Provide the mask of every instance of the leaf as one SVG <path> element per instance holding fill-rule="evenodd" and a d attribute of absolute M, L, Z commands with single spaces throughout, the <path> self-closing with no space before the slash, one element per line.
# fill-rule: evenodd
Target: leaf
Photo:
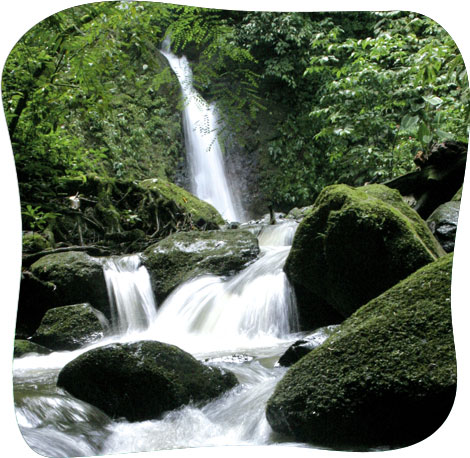
<path fill-rule="evenodd" d="M 407 131 L 412 130 L 416 128 L 420 119 L 419 115 L 412 116 L 408 114 L 403 117 L 401 122 L 400 127 L 403 131 Z"/>
<path fill-rule="evenodd" d="M 435 106 L 439 105 L 443 103 L 443 100 L 440 98 L 436 96 L 423 96 L 423 99 L 428 103 L 434 106 Z"/>

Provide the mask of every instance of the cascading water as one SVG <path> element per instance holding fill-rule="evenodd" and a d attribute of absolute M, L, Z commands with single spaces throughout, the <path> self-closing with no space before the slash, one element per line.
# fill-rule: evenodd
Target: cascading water
<path fill-rule="evenodd" d="M 295 299 L 282 269 L 289 250 L 296 223 L 264 226 L 259 236 L 261 256 L 244 270 L 228 279 L 210 275 L 196 278 L 185 283 L 172 293 L 157 310 L 144 292 L 150 290 L 149 277 L 137 256 L 106 259 L 103 265 L 111 299 L 117 308 L 112 321 L 114 334 L 91 346 L 72 352 L 56 352 L 46 356 L 31 355 L 15 359 L 14 370 L 15 395 L 18 423 L 27 442 L 37 452 L 49 456 L 80 456 L 201 446 L 234 445 L 267 445 L 276 443 L 264 412 L 266 402 L 285 370 L 274 365 L 288 346 L 303 335 L 297 332 Z M 238 377 L 240 385 L 200 409 L 190 405 L 167 413 L 159 420 L 132 423 L 112 420 L 97 409 L 72 397 L 56 386 L 57 375 L 65 364 L 91 348 L 118 341 L 152 339 L 174 344 L 193 354 L 198 359 L 231 371 Z M 319 333 L 318 344 L 327 337 Z"/>
<path fill-rule="evenodd" d="M 215 106 L 206 102 L 194 88 L 192 82 L 192 71 L 185 56 L 179 57 L 170 52 L 169 39 L 164 42 L 164 48 L 161 52 L 165 56 L 176 75 L 180 83 L 185 104 L 183 114 L 184 129 L 186 149 L 192 183 L 191 190 L 197 197 L 213 205 L 227 221 L 243 221 L 243 213 L 231 191 L 225 174 L 223 156 L 217 136 L 217 118 Z"/>
<path fill-rule="evenodd" d="M 155 319 L 157 309 L 150 283 L 149 275 L 146 269 L 141 263 L 140 257 L 136 255 L 117 258 L 109 258 L 104 261 L 104 274 L 108 292 L 108 296 L 111 304 L 113 332 L 118 335 L 132 334 L 137 332 L 146 330 Z"/>

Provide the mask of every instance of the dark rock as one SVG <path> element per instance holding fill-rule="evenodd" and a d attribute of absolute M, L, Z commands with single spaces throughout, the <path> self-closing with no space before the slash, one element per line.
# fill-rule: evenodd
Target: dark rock
<path fill-rule="evenodd" d="M 15 339 L 14 346 L 14 357 L 17 358 L 24 356 L 30 353 L 43 355 L 50 354 L 52 350 L 32 342 L 28 340 L 19 339 Z"/>
<path fill-rule="evenodd" d="M 31 273 L 42 282 L 53 286 L 53 290 L 49 296 L 45 305 L 46 309 L 62 306 L 87 302 L 110 318 L 110 309 L 105 280 L 101 260 L 93 257 L 83 252 L 66 252 L 48 255 L 41 258 L 30 266 Z"/>
<path fill-rule="evenodd" d="M 360 307 L 424 265 L 433 261 L 445 253 L 424 222 L 403 200 L 398 192 L 382 185 L 372 185 L 356 188 L 343 185 L 333 185 L 324 189 L 317 199 L 312 210 L 299 225 L 284 269 L 296 292 L 301 323 L 311 328 L 341 321 L 324 322 L 328 318 L 328 306 L 345 319 Z M 318 316 L 323 322 L 318 323 Z"/>
<path fill-rule="evenodd" d="M 99 408 L 113 418 L 123 417 L 130 421 L 142 421 L 158 418 L 163 413 L 191 403 L 201 404 L 217 397 L 238 384 L 237 379 L 233 374 L 214 367 L 208 366 L 196 360 L 193 356 L 174 346 L 154 341 L 142 341 L 128 344 L 114 344 L 94 349 L 80 356 L 65 366 L 59 375 L 57 384 L 74 396 Z"/>
<path fill-rule="evenodd" d="M 57 351 L 78 349 L 84 345 L 98 340 L 102 338 L 105 332 L 105 328 L 102 317 L 97 310 L 93 309 L 90 305 L 85 303 L 54 308 L 47 311 L 39 327 L 36 331 L 31 340 L 36 343 Z"/>
<path fill-rule="evenodd" d="M 150 274 L 154 293 L 159 304 L 180 284 L 190 279 L 203 274 L 229 275 L 242 269 L 259 255 L 258 241 L 254 235 L 248 231 L 235 229 L 226 231 L 196 231 L 175 233 L 145 250 L 142 256 L 142 261 Z"/>
<path fill-rule="evenodd" d="M 295 363 L 315 348 L 322 344 L 334 331 L 337 327 L 337 325 L 332 325 L 321 328 L 299 340 L 298 340 L 288 348 L 280 358 L 277 365 L 285 367 L 288 367 Z"/>
<path fill-rule="evenodd" d="M 451 304 L 451 282 L 452 254 L 448 254 L 416 272 L 364 306 L 343 322 L 330 338 L 291 367 L 277 386 L 267 405 L 267 419 L 274 430 L 300 440 L 324 446 L 352 448 L 384 446 L 399 447 L 413 444 L 433 434 L 445 420 L 453 405 L 456 387 L 456 363 L 452 329 Z"/>
<path fill-rule="evenodd" d="M 432 213 L 426 221 L 428 226 L 445 251 L 448 253 L 454 251 L 454 247 L 460 208 L 460 201 L 456 200 L 452 200 L 441 205 Z"/>

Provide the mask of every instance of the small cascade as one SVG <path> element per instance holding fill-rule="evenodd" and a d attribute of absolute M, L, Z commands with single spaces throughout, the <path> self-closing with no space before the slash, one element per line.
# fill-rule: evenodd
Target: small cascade
<path fill-rule="evenodd" d="M 243 214 L 240 204 L 236 205 L 234 197 L 227 180 L 224 167 L 223 156 L 217 136 L 217 117 L 215 106 L 206 102 L 194 88 L 191 68 L 185 56 L 179 57 L 170 52 L 169 39 L 164 42 L 162 53 L 167 59 L 178 79 L 181 86 L 185 103 L 183 114 L 185 141 L 191 179 L 192 179 L 191 192 L 201 199 L 213 205 L 227 221 L 243 221 Z"/>
<path fill-rule="evenodd" d="M 229 348 L 239 350 L 255 346 L 268 346 L 298 331 L 298 322 L 295 295 L 282 269 L 290 249 L 289 240 L 296 224 L 284 224 L 269 227 L 264 237 L 260 238 L 261 255 L 259 259 L 237 275 L 228 279 L 212 275 L 201 276 L 187 282 L 175 290 L 165 301 L 160 308 L 155 321 L 149 331 L 159 338 L 189 351 L 223 350 Z"/>
<path fill-rule="evenodd" d="M 115 335 L 122 336 L 139 332 L 146 330 L 155 319 L 157 309 L 152 290 L 149 275 L 146 269 L 141 263 L 139 255 L 132 255 L 117 258 L 113 257 L 105 260 L 103 268 L 112 312 L 112 330 Z"/>

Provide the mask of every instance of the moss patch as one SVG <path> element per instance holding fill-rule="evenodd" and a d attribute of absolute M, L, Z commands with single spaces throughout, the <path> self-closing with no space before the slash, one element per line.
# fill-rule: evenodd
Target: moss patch
<path fill-rule="evenodd" d="M 143 341 L 130 344 L 114 344 L 92 350 L 82 355 L 64 367 L 58 377 L 58 386 L 62 387 L 78 398 L 95 405 L 113 418 L 124 417 L 130 421 L 140 421 L 158 418 L 163 412 L 174 409 L 191 402 L 203 403 L 218 396 L 238 383 L 236 378 L 232 373 L 202 364 L 189 354 L 175 346 L 153 341 Z"/>
<path fill-rule="evenodd" d="M 162 302 L 168 295 L 172 291 L 180 284 L 199 275 L 207 274 L 226 275 L 234 273 L 240 270 L 259 255 L 259 248 L 257 238 L 250 232 L 246 230 L 228 230 L 226 231 L 195 231 L 175 233 L 156 244 L 149 247 L 143 254 L 142 259 L 143 263 L 149 271 L 155 296 L 158 302 Z"/>
<path fill-rule="evenodd" d="M 43 318 L 39 327 L 32 338 L 34 342 L 57 351 L 64 350 L 73 350 L 82 347 L 85 343 L 90 343 L 99 339 L 104 336 L 104 328 L 95 310 L 88 304 L 77 304 L 52 309 L 48 310 Z"/>
<path fill-rule="evenodd" d="M 51 350 L 42 346 L 27 340 L 19 339 L 15 339 L 14 346 L 14 357 L 17 358 L 21 357 L 27 354 L 33 353 L 38 354 L 47 354 L 51 353 Z"/>
<path fill-rule="evenodd" d="M 354 188 L 344 185 L 334 185 L 324 189 L 316 201 L 313 208 L 299 225 L 284 269 L 296 289 L 302 289 L 328 304 L 346 318 L 358 308 L 422 266 L 437 259 L 444 252 L 423 221 L 402 199 L 398 192 L 381 185 L 372 185 L 359 188 Z M 299 301 L 299 309 L 305 320 L 309 321 L 309 315 L 315 315 L 314 303 Z M 305 292 L 300 296 L 308 297 Z"/>
<path fill-rule="evenodd" d="M 450 308 L 452 255 L 450 254 L 424 267 L 361 308 L 341 325 L 328 340 L 292 366 L 278 385 L 267 406 L 268 421 L 276 431 L 289 434 L 300 440 L 321 444 L 370 447 L 378 445 L 404 446 L 417 442 L 429 436 L 442 424 L 452 407 L 456 386 L 456 365 Z"/>

